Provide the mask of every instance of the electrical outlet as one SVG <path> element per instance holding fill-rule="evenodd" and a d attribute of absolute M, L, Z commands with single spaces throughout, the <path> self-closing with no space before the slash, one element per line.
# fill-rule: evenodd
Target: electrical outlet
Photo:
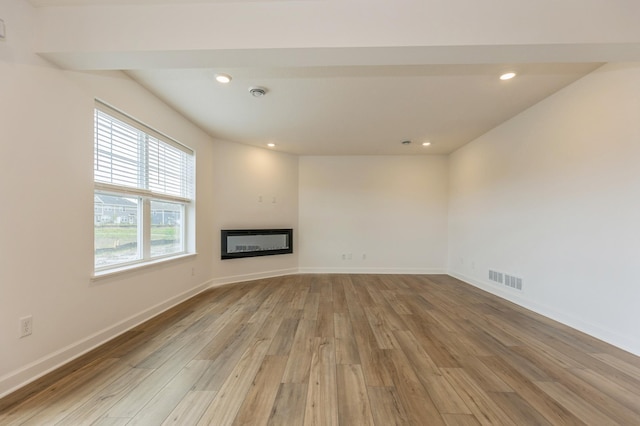
<path fill-rule="evenodd" d="M 20 338 L 25 337 L 31 335 L 33 331 L 33 317 L 31 315 L 20 318 L 19 322 L 20 324 Z"/>
<path fill-rule="evenodd" d="M 192 267 L 191 270 L 191 275 L 194 276 L 195 276 L 195 267 Z"/>

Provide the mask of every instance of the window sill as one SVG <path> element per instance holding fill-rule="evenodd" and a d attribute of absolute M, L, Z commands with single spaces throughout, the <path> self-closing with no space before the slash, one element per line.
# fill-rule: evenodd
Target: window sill
<path fill-rule="evenodd" d="M 102 279 L 111 278 L 116 276 L 125 274 L 130 272 L 137 271 L 158 265 L 180 260 L 183 260 L 188 258 L 195 257 L 198 253 L 187 253 L 174 256 L 161 258 L 139 263 L 109 269 L 95 272 L 91 277 L 91 281 L 98 281 Z"/>

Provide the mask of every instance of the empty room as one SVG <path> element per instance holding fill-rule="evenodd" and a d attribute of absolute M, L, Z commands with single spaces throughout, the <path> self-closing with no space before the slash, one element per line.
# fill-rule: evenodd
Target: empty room
<path fill-rule="evenodd" d="M 533 2 L 450 0 L 0 0 L 0 425 L 640 425 L 640 167 L 640 3 L 632 0 L 545 0 Z"/>

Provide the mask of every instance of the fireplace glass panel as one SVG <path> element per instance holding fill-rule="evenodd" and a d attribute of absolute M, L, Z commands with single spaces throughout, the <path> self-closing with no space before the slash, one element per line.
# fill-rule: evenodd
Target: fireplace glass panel
<path fill-rule="evenodd" d="M 229 236 L 227 239 L 227 249 L 228 253 L 233 253 L 257 251 L 272 250 L 280 250 L 289 248 L 288 237 L 287 235 L 279 234 L 274 235 L 247 235 Z"/>
<path fill-rule="evenodd" d="M 283 254 L 292 253 L 292 229 L 255 229 L 251 230 L 221 230 L 221 258 L 226 259 Z"/>

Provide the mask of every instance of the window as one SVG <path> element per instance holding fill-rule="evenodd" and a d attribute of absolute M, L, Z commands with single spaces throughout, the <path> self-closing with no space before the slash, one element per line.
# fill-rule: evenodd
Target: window
<path fill-rule="evenodd" d="M 96 106 L 94 120 L 94 263 L 96 272 L 182 255 L 188 252 L 187 220 L 194 201 L 194 155 L 192 150 L 121 113 L 99 102 Z"/>

